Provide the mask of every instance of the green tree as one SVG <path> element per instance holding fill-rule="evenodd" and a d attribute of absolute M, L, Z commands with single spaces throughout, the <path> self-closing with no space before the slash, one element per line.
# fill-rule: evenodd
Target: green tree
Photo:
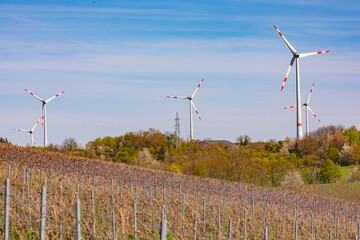
<path fill-rule="evenodd" d="M 319 176 L 320 181 L 323 183 L 330 183 L 342 178 L 342 170 L 340 166 L 329 159 L 327 159 L 322 165 L 320 169 Z"/>
<path fill-rule="evenodd" d="M 118 151 L 115 156 L 114 159 L 115 162 L 122 162 L 128 164 L 133 164 L 134 162 L 135 156 L 136 156 L 138 152 L 129 148 L 126 148 L 122 151 Z"/>
<path fill-rule="evenodd" d="M 330 158 L 333 162 L 338 163 L 340 162 L 340 152 L 338 148 L 334 147 L 330 147 L 328 153 L 329 160 Z"/>
<path fill-rule="evenodd" d="M 342 133 L 346 138 L 350 146 L 351 146 L 356 144 L 357 146 L 360 142 L 359 135 L 355 126 L 353 126 L 351 127 Z"/>
<path fill-rule="evenodd" d="M 271 140 L 267 142 L 265 142 L 265 150 L 266 150 L 273 153 L 279 153 L 281 149 L 283 146 L 283 142 L 281 141 L 276 142 L 275 140 Z"/>

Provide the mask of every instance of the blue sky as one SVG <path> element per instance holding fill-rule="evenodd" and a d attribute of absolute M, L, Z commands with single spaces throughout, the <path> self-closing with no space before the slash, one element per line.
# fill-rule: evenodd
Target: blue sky
<path fill-rule="evenodd" d="M 353 125 L 360 126 L 359 98 L 360 80 L 360 3 L 356 1 L 265 1 L 261 0 L 237 1 L 233 0 L 211 1 L 94 1 L 4 1 L 0 1 L 0 97 L 1 117 L 0 136 L 6 137 L 15 144 L 26 145 L 29 139 L 26 134 L 12 131 L 13 128 L 31 128 L 41 114 L 41 103 L 25 92 L 25 88 L 46 99 L 64 90 L 64 94 L 47 105 L 48 142 L 59 144 L 66 138 L 73 137 L 83 145 L 97 137 L 118 136 L 130 131 L 145 130 L 151 127 L 163 131 L 174 131 L 174 117 L 179 111 L 182 137 L 189 138 L 189 111 L 188 102 L 175 99 L 166 99 L 167 95 L 190 96 L 201 79 L 206 78 L 193 100 L 203 120 L 194 119 L 194 136 L 198 139 L 206 138 L 235 140 L 239 135 L 247 134 L 254 140 L 282 139 L 296 136 L 296 110 L 283 110 L 282 107 L 295 104 L 295 67 L 291 73 L 282 93 L 280 88 L 291 58 L 291 53 L 272 26 L 276 24 L 288 40 L 299 52 L 330 50 L 330 53 L 305 58 L 300 60 L 301 80 L 301 98 L 305 102 L 312 83 L 316 82 L 310 105 L 322 123 L 310 117 L 310 130 L 332 124 Z M 38 146 L 43 143 L 43 130 L 38 126 L 33 135 Z"/>

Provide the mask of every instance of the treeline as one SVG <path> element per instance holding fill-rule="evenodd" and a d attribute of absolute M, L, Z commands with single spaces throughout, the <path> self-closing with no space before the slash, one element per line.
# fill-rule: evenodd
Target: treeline
<path fill-rule="evenodd" d="M 119 162 L 204 177 L 210 177 L 267 186 L 278 186 L 290 183 L 297 186 L 322 182 L 332 182 L 342 177 L 341 167 L 360 163 L 360 132 L 353 126 L 347 129 L 341 126 L 326 126 L 318 129 L 302 140 L 288 138 L 282 141 L 252 142 L 248 136 L 240 136 L 237 143 L 232 146 L 225 146 L 220 143 L 215 143 L 204 146 L 201 141 L 181 142 L 180 146 L 176 146 L 176 135 L 169 133 L 163 134 L 159 130 L 151 129 L 144 131 L 130 132 L 118 137 L 110 137 L 98 138 L 87 143 L 85 148 L 78 147 L 74 139 L 68 139 L 60 146 L 50 146 L 49 148 L 56 151 L 63 151 L 70 154 L 116 162 Z M 360 168 L 359 172 L 353 175 L 359 177 L 353 181 L 360 181 Z"/>

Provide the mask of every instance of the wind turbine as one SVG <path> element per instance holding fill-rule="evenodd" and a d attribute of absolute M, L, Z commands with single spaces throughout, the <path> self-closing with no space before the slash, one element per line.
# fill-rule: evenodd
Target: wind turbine
<path fill-rule="evenodd" d="M 314 87 L 315 82 L 314 82 L 311 89 L 306 102 L 301 105 L 301 106 L 305 106 L 306 108 L 306 137 L 309 137 L 309 129 L 308 116 L 308 112 L 309 110 L 318 121 L 319 123 L 320 121 L 320 120 L 317 116 L 311 109 L 309 106 L 309 102 L 310 98 L 311 95 Z M 292 105 L 294 106 L 284 107 L 284 109 L 288 109 L 296 107 L 298 105 Z"/>
<path fill-rule="evenodd" d="M 42 118 L 42 115 L 39 120 L 36 123 L 31 130 L 15 129 L 12 130 L 24 132 L 29 132 L 30 134 L 30 146 L 35 146 L 35 142 L 32 134 L 34 130 L 38 124 L 39 122 Z"/>
<path fill-rule="evenodd" d="M 293 54 L 293 56 L 290 62 L 290 65 L 288 69 L 284 80 L 281 89 L 282 92 L 288 76 L 290 72 L 292 66 L 295 60 L 296 60 L 296 85 L 297 113 L 297 138 L 302 139 L 303 135 L 302 130 L 301 109 L 300 88 L 300 76 L 299 63 L 299 59 L 304 57 L 331 52 L 329 51 L 322 51 L 307 53 L 298 53 L 295 49 L 285 38 L 278 28 L 274 25 L 275 28 L 284 41 L 285 43 Z"/>
<path fill-rule="evenodd" d="M 44 100 L 26 89 L 23 89 L 31 95 L 38 99 L 38 100 L 42 102 L 42 114 L 44 130 L 44 147 L 47 147 L 47 133 L 46 116 L 46 104 L 48 103 L 55 98 L 64 93 L 64 91 L 46 100 Z"/>
<path fill-rule="evenodd" d="M 201 121 L 201 118 L 194 104 L 192 99 L 193 99 L 196 93 L 204 80 L 204 78 L 203 78 L 193 93 L 190 97 L 185 97 L 171 96 L 167 96 L 167 98 L 187 99 L 190 100 L 190 140 L 193 140 L 193 125 L 192 110 L 192 106 Z"/>

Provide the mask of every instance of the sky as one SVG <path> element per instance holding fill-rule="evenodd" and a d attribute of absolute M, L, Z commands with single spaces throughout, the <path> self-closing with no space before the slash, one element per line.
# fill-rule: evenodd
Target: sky
<path fill-rule="evenodd" d="M 75 138 L 82 146 L 98 137 L 123 135 L 127 132 L 154 128 L 164 132 L 174 132 L 176 111 L 180 118 L 181 138 L 189 139 L 189 100 L 169 99 L 165 96 L 190 96 L 203 78 L 203 83 L 193 99 L 201 117 L 201 121 L 194 115 L 194 138 L 199 139 L 223 139 L 234 141 L 241 135 L 249 135 L 253 141 L 279 140 L 296 137 L 296 110 L 282 108 L 296 104 L 295 85 L 295 67 L 293 67 L 283 91 L 280 91 L 292 54 L 272 25 L 277 26 L 297 51 L 301 53 L 330 50 L 328 53 L 300 59 L 301 101 L 305 102 L 313 81 L 315 85 L 309 105 L 322 122 L 310 116 L 309 121 L 310 130 L 329 125 L 360 126 L 360 43 L 360 2 L 355 0 L 345 1 L 300 0 L 296 1 L 233 0 L 163 1 L 140 0 L 136 1 L 77 1 L 14 1 L 0 0 L 0 137 L 5 137 L 14 144 L 24 146 L 29 143 L 29 134 L 11 130 L 15 128 L 31 129 L 41 114 L 41 103 L 23 90 L 27 89 L 45 100 L 65 90 L 62 95 L 47 104 L 48 143 L 59 144 L 66 138 Z M 43 130 L 39 124 L 33 133 L 37 147 L 43 145 Z M 305 115 L 303 110 L 303 123 L 305 126 Z"/>

